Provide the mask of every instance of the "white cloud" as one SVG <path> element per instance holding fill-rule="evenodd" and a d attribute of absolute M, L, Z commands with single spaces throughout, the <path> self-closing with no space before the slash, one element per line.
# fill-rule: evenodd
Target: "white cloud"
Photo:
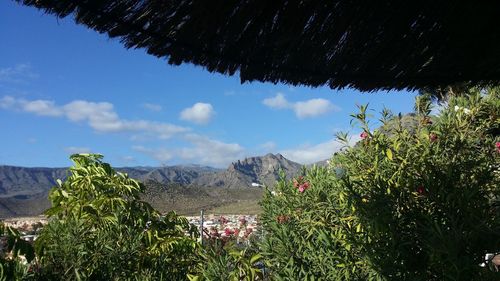
<path fill-rule="evenodd" d="M 293 110 L 296 116 L 301 119 L 306 118 L 315 117 L 326 114 L 332 111 L 338 111 L 341 109 L 339 107 L 333 104 L 328 100 L 319 98 L 303 101 L 299 101 L 294 103 L 287 101 L 283 93 L 277 93 L 275 97 L 269 98 L 263 100 L 263 104 L 271 108 L 276 109 L 289 109 Z"/>
<path fill-rule="evenodd" d="M 4 96 L 0 101 L 0 108 L 15 110 L 31 113 L 42 116 L 64 117 L 73 122 L 85 122 L 94 130 L 102 133 L 123 132 L 132 132 L 144 134 L 162 139 L 167 139 L 177 134 L 188 132 L 189 128 L 179 126 L 168 123 L 164 123 L 144 120 L 131 120 L 121 119 L 114 109 L 113 104 L 106 102 L 92 102 L 81 100 L 76 100 L 62 106 L 57 106 L 53 101 L 43 100 L 31 100 L 18 99 L 8 96 Z"/>
<path fill-rule="evenodd" d="M 211 104 L 207 103 L 200 103 L 200 102 L 195 104 L 191 107 L 184 109 L 180 114 L 180 119 L 198 124 L 207 124 L 212 118 L 215 114 L 215 112 Z"/>
<path fill-rule="evenodd" d="M 14 108 L 17 102 L 16 99 L 10 96 L 5 96 L 0 99 L 0 108 L 5 109 L 13 109 L 13 106 Z"/>
<path fill-rule="evenodd" d="M 196 134 L 187 134 L 183 136 L 184 140 L 188 142 L 189 146 L 174 149 L 158 148 L 147 148 L 143 146 L 135 146 L 131 148 L 136 151 L 144 154 L 163 163 L 176 158 L 183 160 L 184 162 L 188 162 L 213 166 L 218 167 L 225 167 L 236 159 L 241 159 L 244 155 L 245 149 L 237 143 L 227 143 Z"/>
<path fill-rule="evenodd" d="M 66 147 L 65 146 L 64 151 L 70 154 L 88 153 L 92 152 L 91 151 L 91 149 L 87 147 L 79 147 L 69 146 L 71 147 Z"/>
<path fill-rule="evenodd" d="M 132 149 L 138 152 L 145 154 L 158 161 L 162 163 L 166 162 L 172 159 L 174 156 L 172 152 L 168 150 L 162 148 L 158 149 L 154 149 L 146 148 L 142 146 L 133 146 Z"/>
<path fill-rule="evenodd" d="M 323 99 L 317 98 L 319 99 L 312 99 L 305 101 L 297 102 L 293 105 L 293 109 L 297 117 L 303 119 L 303 118 L 314 117 L 318 116 L 323 115 L 331 111 L 337 111 L 340 109 L 333 105 L 329 100 Z"/>
<path fill-rule="evenodd" d="M 320 161 L 328 159 L 332 157 L 333 153 L 340 151 L 340 149 L 344 147 L 344 144 L 334 139 L 328 141 L 314 145 L 304 145 L 296 148 L 280 151 L 283 156 L 293 161 L 303 164 L 309 164 Z M 359 141 L 359 136 L 353 136 L 350 140 L 349 144 L 352 145 Z"/>
<path fill-rule="evenodd" d="M 266 152 L 270 152 L 276 149 L 277 146 L 275 142 L 271 141 L 267 141 L 269 142 L 266 142 L 260 145 L 259 147 Z"/>
<path fill-rule="evenodd" d="M 158 112 L 162 110 L 162 106 L 157 104 L 149 103 L 144 103 L 143 102 L 142 107 L 150 111 L 157 112 Z"/>
<path fill-rule="evenodd" d="M 35 79 L 39 77 L 38 73 L 33 72 L 32 68 L 30 64 L 17 64 L 16 66 L 10 67 L 0 68 L 0 82 L 17 83 L 24 82 L 27 80 Z"/>
<path fill-rule="evenodd" d="M 123 156 L 122 158 L 121 156 L 121 161 L 128 164 L 132 163 L 136 161 L 134 157 L 130 156 Z"/>
<path fill-rule="evenodd" d="M 275 97 L 269 98 L 267 98 L 263 100 L 263 104 L 271 108 L 279 109 L 283 109 L 293 107 L 293 104 L 289 103 L 286 99 L 284 95 L 281 93 L 277 93 Z"/>
<path fill-rule="evenodd" d="M 53 101 L 43 100 L 36 100 L 30 101 L 23 99 L 17 99 L 13 97 L 9 96 L 5 96 L 0 99 L 0 108 L 4 109 L 17 110 L 35 114 L 41 116 L 60 116 L 64 114 L 63 110 L 55 105 Z"/>
<path fill-rule="evenodd" d="M 85 121 L 95 130 L 104 132 L 109 131 L 119 131 L 123 125 L 122 122 L 114 110 L 114 106 L 110 103 L 106 102 L 101 102 L 97 103 L 80 100 L 75 100 L 63 106 L 62 107 L 65 113 L 65 117 L 74 122 L 80 122 Z"/>
<path fill-rule="evenodd" d="M 61 116 L 64 112 L 59 108 L 55 106 L 54 102 L 45 100 L 36 100 L 34 101 L 27 101 L 21 102 L 22 110 L 26 112 L 33 113 L 37 115 L 44 116 Z"/>
<path fill-rule="evenodd" d="M 242 158 L 245 150 L 243 147 L 236 143 L 225 143 L 221 141 L 211 139 L 207 137 L 194 134 L 187 134 L 184 138 L 193 145 L 190 147 L 179 149 L 179 157 L 185 160 L 190 160 L 196 163 L 211 165 L 219 167 L 227 165 L 236 159 Z"/>

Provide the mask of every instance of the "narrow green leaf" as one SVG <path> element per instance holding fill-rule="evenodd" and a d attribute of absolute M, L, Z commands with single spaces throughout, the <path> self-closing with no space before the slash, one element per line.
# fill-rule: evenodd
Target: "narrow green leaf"
<path fill-rule="evenodd" d="M 392 161 L 393 159 L 393 154 L 391 149 L 389 147 L 386 151 L 386 156 L 387 154 L 388 159 Z"/>

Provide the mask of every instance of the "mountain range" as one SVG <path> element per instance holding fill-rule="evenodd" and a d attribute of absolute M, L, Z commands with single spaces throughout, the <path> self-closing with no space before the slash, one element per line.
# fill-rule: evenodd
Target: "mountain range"
<path fill-rule="evenodd" d="M 279 177 L 280 170 L 289 178 L 300 173 L 303 165 L 289 160 L 279 154 L 268 154 L 264 156 L 251 157 L 231 163 L 227 169 L 219 169 L 207 166 L 193 165 L 184 165 L 157 167 L 128 167 L 116 168 L 116 170 L 127 174 L 131 177 L 144 183 L 149 191 L 145 199 L 166 210 L 175 205 L 184 208 L 186 204 L 202 205 L 197 198 L 205 198 L 202 203 L 213 204 L 224 201 L 232 202 L 244 199 L 255 199 L 262 194 L 262 188 L 257 186 L 272 186 Z M 68 172 L 68 168 L 31 168 L 0 165 L 0 217 L 6 217 L 41 214 L 49 205 L 47 198 L 48 191 L 54 186 L 57 179 L 64 179 Z M 326 161 L 320 161 L 318 165 L 324 166 Z M 181 201 L 184 197 L 185 204 L 175 201 Z M 224 200 L 220 201 L 222 195 Z"/>

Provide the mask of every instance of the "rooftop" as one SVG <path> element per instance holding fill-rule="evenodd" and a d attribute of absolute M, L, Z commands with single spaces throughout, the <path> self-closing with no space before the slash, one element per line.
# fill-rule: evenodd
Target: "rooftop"
<path fill-rule="evenodd" d="M 495 23 L 500 16 L 500 2 L 454 1 L 320 1 L 194 0 L 129 0 L 125 1 L 111 0 L 64 1 L 52 0 L 16 0 L 26 5 L 36 7 L 61 18 L 73 16 L 76 22 L 120 40 L 126 48 L 143 48 L 151 55 L 167 59 L 169 64 L 193 63 L 213 72 L 240 76 L 242 82 L 250 81 L 279 82 L 295 85 L 318 86 L 326 85 L 334 89 L 346 87 L 351 87 L 364 91 L 399 89 L 410 89 L 439 88 L 457 84 L 478 85 L 498 85 L 500 80 L 500 56 L 497 50 L 500 40 L 499 25 Z"/>

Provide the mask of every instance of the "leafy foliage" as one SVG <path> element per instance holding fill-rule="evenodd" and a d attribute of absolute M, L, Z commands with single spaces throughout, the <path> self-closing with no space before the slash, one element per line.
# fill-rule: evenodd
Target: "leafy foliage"
<path fill-rule="evenodd" d="M 263 276 L 263 271 L 258 267 L 261 263 L 262 257 L 259 253 L 258 242 L 258 236 L 253 234 L 253 229 L 247 227 L 247 222 L 245 218 L 241 216 L 239 228 L 231 229 L 226 226 L 227 221 L 225 217 L 221 216 L 219 220 L 221 222 L 220 227 L 224 229 L 224 235 L 219 234 L 218 229 L 214 227 L 207 233 L 207 237 L 204 241 L 204 245 L 202 253 L 203 258 L 203 262 L 199 264 L 197 273 L 189 276 L 190 281 L 201 281 L 205 280 L 210 281 L 220 280 L 237 281 L 245 281 L 262 280 Z M 239 236 L 240 232 L 244 235 Z"/>
<path fill-rule="evenodd" d="M 126 175 L 115 171 L 109 164 L 102 162 L 102 156 L 93 154 L 79 154 L 70 156 L 75 164 L 69 171 L 69 177 L 63 182 L 58 180 L 58 185 L 51 190 L 49 198 L 53 206 L 45 212 L 50 221 L 42 230 L 35 244 L 35 249 L 28 243 L 21 239 L 19 233 L 9 228 L 0 228 L 8 232 L 7 241 L 9 257 L 2 259 L 0 280 L 186 280 L 189 272 L 192 280 L 257 280 L 261 275 L 259 269 L 254 266 L 262 259 L 254 247 L 237 243 L 234 233 L 223 239 L 215 239 L 204 248 L 196 241 L 198 234 L 196 227 L 190 224 L 185 217 L 179 217 L 173 211 L 162 216 L 148 204 L 140 199 L 144 192 L 144 186 Z M 245 239 L 250 232 L 243 217 L 241 230 L 245 230 Z M 20 261 L 20 256 L 27 258 L 26 264 Z"/>
<path fill-rule="evenodd" d="M 362 129 L 360 142 L 355 146 L 335 155 L 331 160 L 329 169 L 313 168 L 304 172 L 304 180 L 309 183 L 309 189 L 302 192 L 293 182 L 281 180 L 272 192 L 267 193 L 263 202 L 263 225 L 267 233 L 263 245 L 263 253 L 277 280 L 498 280 L 499 276 L 478 266 L 486 251 L 497 251 L 500 244 L 500 213 L 498 207 L 500 195 L 500 153 L 498 132 L 500 111 L 499 89 L 472 89 L 467 96 L 449 98 L 448 105 L 442 108 L 438 116 L 431 116 L 430 99 L 418 96 L 415 113 L 410 119 L 392 115 L 388 109 L 381 113 L 382 128 L 371 132 L 367 106 L 360 106 L 360 112 L 351 116 Z M 342 134 L 339 138 L 347 143 L 347 137 Z"/>
<path fill-rule="evenodd" d="M 20 233 L 16 230 L 1 223 L 0 224 L 0 281 L 9 280 L 18 280 L 30 278 L 29 266 L 27 264 L 34 260 L 35 254 L 33 247 L 30 243 L 22 239 Z"/>
<path fill-rule="evenodd" d="M 178 216 L 172 212 L 162 216 L 149 205 L 138 198 L 145 188 L 138 182 L 121 173 L 115 172 L 109 164 L 101 162 L 102 156 L 91 154 L 80 154 L 71 156 L 75 164 L 70 170 L 70 175 L 65 182 L 58 181 L 58 186 L 52 189 L 49 196 L 53 206 L 45 212 L 49 217 L 50 221 L 36 241 L 36 250 L 42 265 L 39 274 L 43 279 L 56 280 L 140 280 L 148 279 L 161 280 L 185 280 L 187 273 L 198 263 L 198 244 L 195 239 L 197 233 L 195 227 L 189 224 L 186 218 Z"/>
<path fill-rule="evenodd" d="M 163 216 L 141 199 L 145 186 L 103 163 L 101 155 L 89 154 L 72 155 L 75 166 L 70 168 L 69 177 L 51 190 L 49 198 L 53 206 L 46 213 L 50 221 L 43 229 L 34 247 L 20 238 L 20 232 L 0 225 L 0 234 L 4 248 L 0 261 L 0 280 L 187 280 L 261 280 L 270 273 L 273 280 L 498 280 L 498 274 L 479 267 L 485 252 L 497 251 L 500 241 L 500 93 L 498 89 L 471 89 L 467 95 L 452 97 L 436 116 L 431 115 L 431 100 L 426 95 L 417 97 L 414 114 L 393 116 L 387 108 L 382 111 L 379 130 L 371 130 L 367 106 L 359 106 L 360 112 L 351 116 L 361 129 L 360 140 L 354 147 L 347 147 L 347 135 L 338 135 L 346 144 L 346 149 L 332 157 L 329 168 L 315 167 L 303 170 L 302 175 L 290 181 L 284 175 L 273 190 L 267 190 L 262 205 L 263 240 L 257 243 L 251 239 L 241 241 L 238 234 L 245 229 L 245 238 L 251 237 L 243 219 L 238 229 L 226 229 L 223 237 L 216 230 L 205 242 L 204 248 L 197 241 L 197 229 L 172 211 Z"/>
<path fill-rule="evenodd" d="M 302 192 L 295 186 L 293 181 L 288 181 L 283 178 L 275 187 L 273 191 L 268 192 L 262 202 L 263 213 L 262 222 L 266 235 L 262 244 L 262 253 L 269 268 L 275 280 L 367 280 L 375 273 L 361 263 L 358 253 L 346 236 L 357 230 L 354 220 L 349 211 L 343 208 L 347 203 L 346 196 L 341 196 L 338 186 L 338 180 L 335 174 L 322 167 L 314 167 L 304 172 L 303 180 L 309 183 L 310 188 Z"/>
<path fill-rule="evenodd" d="M 240 250 L 235 247 L 229 247 L 217 248 L 217 246 L 209 245 L 205 250 L 203 255 L 205 263 L 200 263 L 199 273 L 196 275 L 193 274 L 189 276 L 189 280 L 194 281 L 200 281 L 204 280 L 211 281 L 219 280 L 238 281 L 245 281 L 262 280 L 262 271 L 257 266 L 261 259 L 262 258 L 260 254 L 249 254 L 250 250 L 247 246 Z"/>

